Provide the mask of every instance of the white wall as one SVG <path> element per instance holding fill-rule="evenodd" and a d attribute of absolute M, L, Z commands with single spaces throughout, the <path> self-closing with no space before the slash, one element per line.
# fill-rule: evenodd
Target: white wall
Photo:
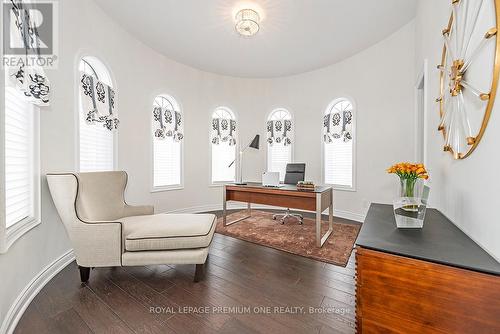
<path fill-rule="evenodd" d="M 221 187 L 209 187 L 209 151 L 208 134 L 211 112 L 218 105 L 228 106 L 237 114 L 240 126 L 240 140 L 247 143 L 258 132 L 265 138 L 265 118 L 274 107 L 285 107 L 295 115 L 296 131 L 295 161 L 307 162 L 307 178 L 317 182 L 321 181 L 321 136 L 323 111 L 332 99 L 342 96 L 351 96 L 356 104 L 357 130 L 357 192 L 336 192 L 336 210 L 363 215 L 369 201 L 390 201 L 395 180 L 384 173 L 385 168 L 395 161 L 412 159 L 414 152 L 413 132 L 414 24 L 410 23 L 382 42 L 342 62 L 320 70 L 295 76 L 276 79 L 241 79 L 221 76 L 196 70 L 166 59 L 132 37 L 112 21 L 90 0 L 60 0 L 60 57 L 59 68 L 48 72 L 53 88 L 52 106 L 41 111 L 41 123 L 42 173 L 75 170 L 76 66 L 81 55 L 93 55 L 99 57 L 111 70 L 118 93 L 117 108 L 120 112 L 121 124 L 119 135 L 119 168 L 129 171 L 130 181 L 126 199 L 132 203 L 153 203 L 158 211 L 168 211 L 191 207 L 221 205 Z M 7 253 L 0 256 L 0 319 L 3 320 L 15 299 L 32 278 L 46 266 L 70 249 L 70 244 L 50 198 L 45 179 L 42 179 L 42 223 L 15 243 Z M 154 96 L 160 93 L 170 94 L 180 103 L 185 116 L 185 186 L 183 190 L 150 194 L 151 163 L 150 150 L 150 122 L 151 106 Z M 266 165 L 265 143 L 262 139 L 262 150 L 245 154 L 245 179 L 258 180 Z"/>
<path fill-rule="evenodd" d="M 164 92 L 172 95 L 180 101 L 186 116 L 185 163 L 185 190 L 150 194 L 150 176 L 149 151 L 143 148 L 150 146 L 149 127 L 150 102 L 153 94 L 149 93 L 150 99 L 143 99 L 138 109 L 121 109 L 122 125 L 120 136 L 120 166 L 130 173 L 130 198 L 139 202 L 154 202 L 158 211 L 168 211 L 186 207 L 210 206 L 221 205 L 221 188 L 209 186 L 208 126 L 211 112 L 216 105 L 223 104 L 232 108 L 238 115 L 241 142 L 246 144 L 258 132 L 265 139 L 265 119 L 271 110 L 278 107 L 285 107 L 293 113 L 295 122 L 295 161 L 307 163 L 306 178 L 321 183 L 322 117 L 328 104 L 334 99 L 340 97 L 352 97 L 356 105 L 357 135 L 357 192 L 335 191 L 336 211 L 363 216 L 370 201 L 389 202 L 393 194 L 394 179 L 384 174 L 385 169 L 393 162 L 412 159 L 414 155 L 413 97 L 414 71 L 414 26 L 413 21 L 382 42 L 346 60 L 323 69 L 299 75 L 275 79 L 237 79 L 219 76 L 214 84 L 212 76 L 206 75 L 190 87 L 181 87 L 169 70 L 165 77 L 160 80 L 157 87 L 165 87 Z M 249 151 L 245 154 L 244 175 L 245 180 L 258 180 L 266 165 L 266 145 L 262 139 L 260 152 Z M 127 97 L 126 86 L 120 90 L 121 102 L 132 106 L 138 94 Z M 134 131 L 134 137 L 126 135 Z"/>
<path fill-rule="evenodd" d="M 450 13 L 450 2 L 446 0 L 419 0 L 416 21 L 416 67 L 420 68 L 424 59 L 429 59 L 429 93 L 427 125 L 427 142 L 428 162 L 431 178 L 431 190 L 432 204 L 439 209 L 460 228 L 498 260 L 500 260 L 500 244 L 498 240 L 500 233 L 500 227 L 498 215 L 495 209 L 499 203 L 500 180 L 498 176 L 500 157 L 498 146 L 500 139 L 500 103 L 498 99 L 493 109 L 487 130 L 481 142 L 472 155 L 464 160 L 456 161 L 452 159 L 451 155 L 442 151 L 443 139 L 441 133 L 436 130 L 439 123 L 439 112 L 438 107 L 434 100 L 439 94 L 439 87 L 438 74 L 434 67 L 441 62 L 442 42 L 441 30 L 447 25 Z M 491 71 L 488 67 L 484 71 Z"/>

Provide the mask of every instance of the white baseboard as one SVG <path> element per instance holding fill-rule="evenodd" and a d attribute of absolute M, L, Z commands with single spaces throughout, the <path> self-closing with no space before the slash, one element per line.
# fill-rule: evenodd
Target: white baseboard
<path fill-rule="evenodd" d="M 14 330 L 25 311 L 33 299 L 48 282 L 58 273 L 76 258 L 75 257 L 73 251 L 69 250 L 46 267 L 32 279 L 28 285 L 24 288 L 10 308 L 0 328 L 0 333 L 5 334 L 11 334 Z"/>
<path fill-rule="evenodd" d="M 334 208 L 334 213 L 333 211 L 334 216 L 362 223 L 364 222 L 366 215 L 367 214 L 362 214 L 351 212 L 352 211 L 336 210 Z"/>
<path fill-rule="evenodd" d="M 212 205 L 206 205 L 190 207 L 173 210 L 164 213 L 196 213 L 212 211 L 222 210 L 222 204 L 214 204 Z M 341 218 L 352 220 L 358 222 L 363 222 L 365 218 L 365 215 L 360 214 L 348 211 L 338 210 L 333 211 L 334 216 Z M 264 205 L 252 204 L 252 208 L 257 209 L 266 209 L 285 210 L 286 208 Z M 245 209 L 247 204 L 239 203 L 228 203 L 227 209 Z M 304 210 L 295 210 L 298 211 L 306 211 Z M 327 211 L 323 212 L 327 214 Z"/>

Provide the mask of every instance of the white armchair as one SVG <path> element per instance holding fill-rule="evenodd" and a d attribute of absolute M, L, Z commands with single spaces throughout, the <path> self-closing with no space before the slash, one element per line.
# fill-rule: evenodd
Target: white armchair
<path fill-rule="evenodd" d="M 49 187 L 54 203 L 67 231 L 73 246 L 82 282 L 88 281 L 91 267 L 151 265 L 156 264 L 196 264 L 195 282 L 199 281 L 203 274 L 203 265 L 206 261 L 216 225 L 216 216 L 211 214 L 154 214 L 153 206 L 132 206 L 125 203 L 124 194 L 127 182 L 127 172 L 114 172 L 47 174 Z"/>

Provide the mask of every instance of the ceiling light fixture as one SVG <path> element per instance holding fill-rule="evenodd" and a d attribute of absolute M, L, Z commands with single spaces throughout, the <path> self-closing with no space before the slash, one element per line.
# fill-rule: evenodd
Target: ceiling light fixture
<path fill-rule="evenodd" d="M 254 35 L 259 31 L 260 27 L 259 25 L 260 21 L 260 17 L 258 13 L 254 10 L 250 9 L 242 9 L 237 12 L 235 17 L 236 21 L 235 30 L 241 35 L 246 37 L 250 37 Z"/>

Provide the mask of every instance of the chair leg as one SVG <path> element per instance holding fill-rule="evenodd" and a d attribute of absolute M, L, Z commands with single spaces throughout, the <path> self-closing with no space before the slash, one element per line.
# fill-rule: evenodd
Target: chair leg
<path fill-rule="evenodd" d="M 196 269 L 195 273 L 194 280 L 195 283 L 199 282 L 203 278 L 204 272 L 204 264 L 196 264 Z"/>
<path fill-rule="evenodd" d="M 89 267 L 85 267 L 79 266 L 79 267 L 81 282 L 84 283 L 88 282 L 90 275 L 90 269 Z"/>

